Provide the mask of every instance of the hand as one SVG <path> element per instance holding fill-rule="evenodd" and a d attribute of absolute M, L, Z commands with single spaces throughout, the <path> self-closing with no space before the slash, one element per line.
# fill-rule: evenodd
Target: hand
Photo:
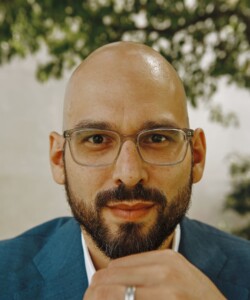
<path fill-rule="evenodd" d="M 92 281 L 84 296 L 84 300 L 98 300 L 102 299 L 115 300 L 124 300 L 125 289 L 129 286 L 136 286 L 135 300 L 150 300 L 154 299 L 161 300 L 182 299 L 189 300 L 187 299 L 219 300 L 226 299 L 210 280 L 199 270 L 185 259 L 182 255 L 171 250 L 159 250 L 128 256 L 114 260 L 109 264 L 107 268 L 97 271 L 93 277 Z"/>

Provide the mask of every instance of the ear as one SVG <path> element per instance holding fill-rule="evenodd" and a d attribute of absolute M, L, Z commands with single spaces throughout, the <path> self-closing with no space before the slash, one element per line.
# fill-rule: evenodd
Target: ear
<path fill-rule="evenodd" d="M 199 128 L 195 130 L 194 135 L 192 139 L 193 151 L 193 183 L 196 183 L 200 181 L 202 177 L 205 165 L 206 151 L 206 141 L 204 131 Z"/>
<path fill-rule="evenodd" d="M 53 177 L 55 181 L 59 184 L 63 184 L 65 183 L 64 164 L 63 157 L 64 153 L 64 138 L 59 134 L 53 131 L 50 135 L 50 163 Z"/>

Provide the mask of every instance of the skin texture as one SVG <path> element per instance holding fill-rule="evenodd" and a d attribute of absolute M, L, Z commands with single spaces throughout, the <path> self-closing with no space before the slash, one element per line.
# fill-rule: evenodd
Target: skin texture
<path fill-rule="evenodd" d="M 175 71 L 165 59 L 150 48 L 136 43 L 120 42 L 102 47 L 89 56 L 74 72 L 69 82 L 66 92 L 64 110 L 64 129 L 71 129 L 87 123 L 100 122 L 110 129 L 125 135 L 132 135 L 154 123 L 177 128 L 185 128 L 189 126 L 185 94 L 182 83 Z M 147 188 L 157 189 L 163 193 L 171 204 L 176 198 L 179 190 L 185 187 L 191 177 L 194 184 L 202 178 L 205 161 L 206 146 L 204 132 L 200 129 L 196 129 L 192 142 L 192 152 L 190 146 L 183 162 L 173 166 L 157 166 L 143 162 L 140 157 L 133 141 L 126 140 L 116 161 L 112 165 L 104 167 L 86 167 L 78 165 L 73 161 L 67 143 L 63 154 L 65 139 L 55 131 L 50 134 L 50 156 L 52 171 L 55 181 L 60 184 L 65 184 L 66 180 L 65 170 L 67 170 L 67 182 L 76 202 L 81 203 L 94 210 L 94 200 L 98 192 L 116 188 L 122 184 L 131 189 L 140 184 Z M 83 230 L 84 236 L 93 261 L 97 271 L 90 286 L 85 295 L 84 300 L 99 299 L 124 299 L 125 287 L 131 285 L 137 286 L 136 299 L 192 299 L 225 299 L 208 278 L 188 262 L 185 258 L 171 250 L 163 250 L 170 248 L 173 237 L 172 233 L 157 250 L 128 256 L 111 261 L 95 244 L 91 237 Z M 114 234 L 124 220 L 113 215 L 109 209 L 104 209 L 101 215 L 110 232 Z M 155 221 L 158 212 L 153 207 L 143 219 L 143 231 L 147 232 Z M 136 201 L 140 204 L 141 200 Z"/>

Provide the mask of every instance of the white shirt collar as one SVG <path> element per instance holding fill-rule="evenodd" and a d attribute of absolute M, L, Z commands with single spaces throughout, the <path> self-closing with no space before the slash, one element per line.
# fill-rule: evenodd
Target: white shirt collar
<path fill-rule="evenodd" d="M 81 234 L 82 246 L 83 248 L 85 264 L 88 280 L 89 284 L 91 281 L 92 277 L 96 271 L 89 253 L 84 237 L 82 233 Z M 180 225 L 178 224 L 175 229 L 173 238 L 172 249 L 173 251 L 178 252 L 179 248 L 180 241 L 181 235 Z"/>

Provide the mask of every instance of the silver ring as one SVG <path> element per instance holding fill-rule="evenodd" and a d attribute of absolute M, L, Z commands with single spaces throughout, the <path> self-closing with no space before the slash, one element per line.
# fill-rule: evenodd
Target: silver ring
<path fill-rule="evenodd" d="M 126 288 L 125 291 L 125 296 L 124 300 L 135 300 L 135 296 L 136 288 L 135 286 L 130 286 Z"/>

